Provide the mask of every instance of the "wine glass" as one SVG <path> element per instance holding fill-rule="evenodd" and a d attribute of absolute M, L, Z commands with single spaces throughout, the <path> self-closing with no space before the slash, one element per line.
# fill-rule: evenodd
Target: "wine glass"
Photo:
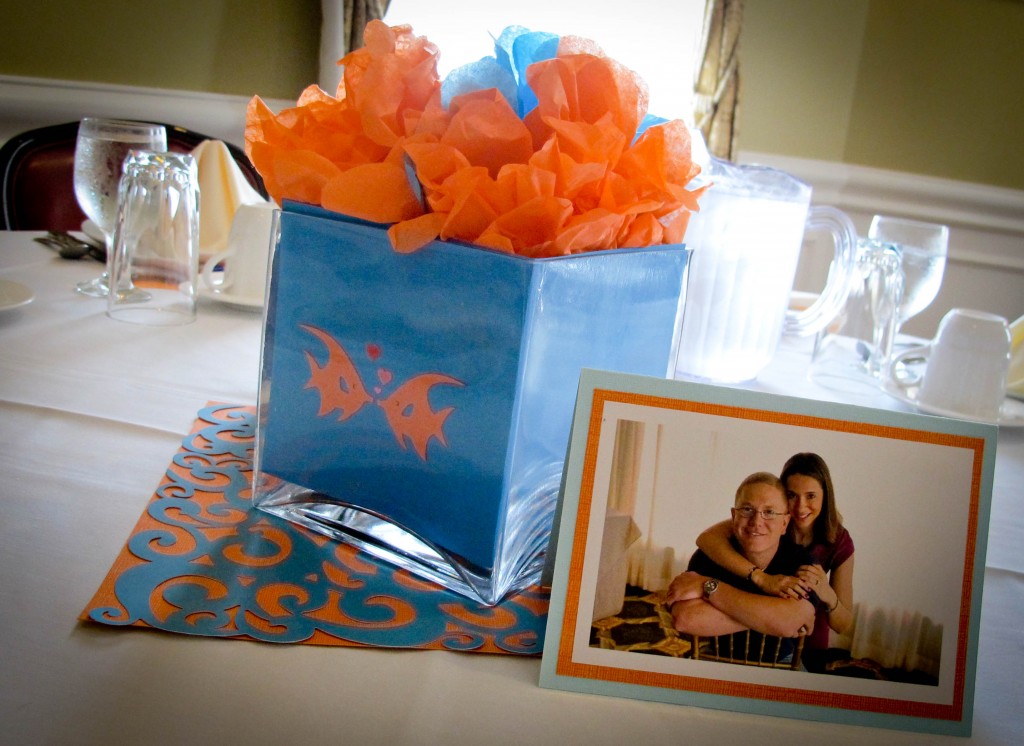
<path fill-rule="evenodd" d="M 105 297 L 108 291 L 110 259 L 113 253 L 112 241 L 117 215 L 118 189 L 124 161 L 130 150 L 167 151 L 165 126 L 149 123 L 84 117 L 80 122 L 76 144 L 74 168 L 74 186 L 76 198 L 84 213 L 104 234 L 107 253 L 107 269 L 98 278 L 76 284 L 76 292 L 93 297 Z"/>
<path fill-rule="evenodd" d="M 904 279 L 902 298 L 897 310 L 896 333 L 905 322 L 918 314 L 930 305 L 938 294 L 942 281 L 947 255 L 949 227 L 943 225 L 875 214 L 869 229 L 869 239 L 896 246 L 901 254 Z"/>

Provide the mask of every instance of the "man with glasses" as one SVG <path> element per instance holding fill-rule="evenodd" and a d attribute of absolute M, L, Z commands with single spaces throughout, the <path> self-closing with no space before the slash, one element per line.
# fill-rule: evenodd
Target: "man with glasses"
<path fill-rule="evenodd" d="M 671 610 L 675 628 L 681 632 L 705 636 L 718 636 L 749 629 L 765 634 L 791 638 L 807 633 L 813 626 L 817 597 L 809 591 L 796 592 L 793 599 L 764 595 L 750 579 L 755 570 L 776 574 L 795 575 L 799 566 L 811 563 L 806 551 L 785 537 L 790 517 L 784 487 L 774 474 L 759 472 L 746 477 L 737 490 L 732 515 L 732 544 L 752 565 L 746 578 L 735 575 L 715 563 L 699 549 L 692 555 L 687 571 L 676 577 L 669 586 L 665 603 Z"/>

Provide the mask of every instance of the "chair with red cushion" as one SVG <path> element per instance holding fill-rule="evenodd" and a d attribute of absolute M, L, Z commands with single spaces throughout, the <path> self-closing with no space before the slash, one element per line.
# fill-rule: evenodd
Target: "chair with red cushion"
<path fill-rule="evenodd" d="M 34 129 L 14 136 L 0 148 L 0 230 L 79 230 L 85 217 L 75 198 L 73 184 L 74 155 L 78 126 L 77 121 Z M 169 151 L 188 152 L 210 137 L 175 125 L 165 125 Z M 262 179 L 242 150 L 229 142 L 228 148 L 246 179 L 263 197 L 268 196 Z"/>

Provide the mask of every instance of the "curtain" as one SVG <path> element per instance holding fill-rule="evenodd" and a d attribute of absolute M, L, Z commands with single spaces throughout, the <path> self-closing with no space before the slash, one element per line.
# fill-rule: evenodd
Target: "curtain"
<path fill-rule="evenodd" d="M 346 52 L 360 48 L 363 44 L 363 30 L 368 22 L 383 19 L 391 0 L 344 0 L 344 31 L 346 42 Z"/>
<path fill-rule="evenodd" d="M 647 424 L 642 422 L 621 420 L 617 424 L 612 459 L 608 501 L 609 512 L 631 516 L 640 532 L 638 540 L 630 542 L 626 555 L 628 567 L 627 577 L 630 584 L 652 591 L 663 590 L 674 576 L 675 552 L 671 547 L 658 545 L 652 538 L 656 515 L 655 490 L 658 469 L 661 426 L 654 426 L 653 438 L 647 436 Z"/>
<path fill-rule="evenodd" d="M 938 677 L 940 669 L 943 627 L 918 611 L 891 608 L 859 602 L 854 606 L 854 624 L 849 632 L 838 639 L 838 646 L 849 650 L 852 658 L 873 660 L 883 668 L 901 669 L 909 672 L 919 671 Z"/>
<path fill-rule="evenodd" d="M 739 105 L 740 84 L 739 59 L 739 39 L 743 13 L 743 0 L 707 0 L 702 43 L 702 60 L 698 68 L 694 90 L 694 111 L 696 124 L 703 134 L 709 150 L 716 157 L 733 161 L 736 150 L 736 123 Z"/>
<path fill-rule="evenodd" d="M 644 423 L 636 421 L 619 420 L 616 427 L 611 468 L 608 507 L 625 515 L 633 515 L 636 504 L 637 487 L 641 465 L 644 437 Z"/>
<path fill-rule="evenodd" d="M 391 0 L 321 0 L 322 19 L 319 64 L 319 84 L 322 89 L 334 95 L 342 78 L 342 70 L 337 63 L 348 52 L 363 46 L 363 30 L 369 21 L 383 18 Z"/>

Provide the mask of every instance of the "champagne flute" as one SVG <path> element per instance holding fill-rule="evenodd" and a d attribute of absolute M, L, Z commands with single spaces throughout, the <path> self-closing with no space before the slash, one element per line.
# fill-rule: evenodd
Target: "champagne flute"
<path fill-rule="evenodd" d="M 107 269 L 98 278 L 76 284 L 76 292 L 93 297 L 104 297 L 108 294 L 110 261 L 113 253 L 112 241 L 117 215 L 118 188 L 124 161 L 130 150 L 167 151 L 166 131 L 163 125 L 140 122 L 92 118 L 84 118 L 80 122 L 76 144 L 74 170 L 74 187 L 77 201 L 86 215 L 104 234 L 107 253 Z"/>
<path fill-rule="evenodd" d="M 947 226 L 895 217 L 880 215 L 874 215 L 869 230 L 869 239 L 896 246 L 901 254 L 904 279 L 902 298 L 897 311 L 896 334 L 905 322 L 927 308 L 935 299 L 941 286 L 947 255 L 949 230 Z"/>

